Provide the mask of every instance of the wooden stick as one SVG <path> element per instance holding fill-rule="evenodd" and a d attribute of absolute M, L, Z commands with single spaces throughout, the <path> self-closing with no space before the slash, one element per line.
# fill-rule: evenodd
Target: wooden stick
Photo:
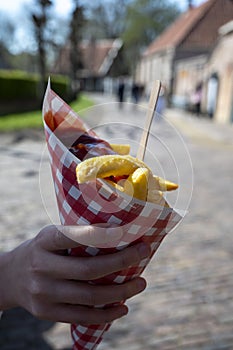
<path fill-rule="evenodd" d="M 138 150 L 137 154 L 137 158 L 141 160 L 143 160 L 144 159 L 147 143 L 150 129 L 152 120 L 155 112 L 161 86 L 161 82 L 159 80 L 155 80 L 153 84 L 150 96 L 146 119 L 143 131 Z"/>

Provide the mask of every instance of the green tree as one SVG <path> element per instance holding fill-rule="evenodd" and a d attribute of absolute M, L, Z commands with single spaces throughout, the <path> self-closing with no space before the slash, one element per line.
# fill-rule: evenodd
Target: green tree
<path fill-rule="evenodd" d="M 13 42 L 14 41 L 15 27 L 12 21 L 7 16 L 5 13 L 1 12 L 0 15 L 0 68 L 11 68 L 11 59 L 10 46 Z"/>
<path fill-rule="evenodd" d="M 87 8 L 87 13 L 88 21 L 85 30 L 85 38 L 114 38 L 119 37 L 123 39 L 122 63 L 126 66 L 129 73 L 133 73 L 137 61 L 141 53 L 151 41 L 152 41 L 179 15 L 180 11 L 177 2 L 165 0 L 107 0 L 104 2 L 99 0 L 94 2 L 88 3 Z"/>
<path fill-rule="evenodd" d="M 26 72 L 35 73 L 37 72 L 37 57 L 36 55 L 26 51 L 22 51 L 19 53 L 15 54 L 11 56 L 11 60 L 10 61 L 12 65 L 12 68 L 18 70 L 22 70 Z"/>
<path fill-rule="evenodd" d="M 83 35 L 83 28 L 85 24 L 84 8 L 80 4 L 79 0 L 74 0 L 74 8 L 72 12 L 70 24 L 70 33 L 69 37 L 70 49 L 70 68 L 71 90 L 71 99 L 75 98 L 78 91 L 77 81 L 78 77 L 78 72 L 82 67 L 82 60 L 80 50 L 80 46 Z"/>
<path fill-rule="evenodd" d="M 94 41 L 100 39 L 110 39 L 121 38 L 123 33 L 125 29 L 125 24 L 127 5 L 131 0 L 105 0 L 104 2 L 100 0 L 96 0 L 95 2 L 89 2 L 85 7 L 87 20 L 84 32 L 84 38 Z M 114 74 L 111 70 L 111 74 L 118 75 L 124 75 L 128 73 L 128 67 L 125 63 L 125 55 L 124 51 L 125 49 L 123 44 L 123 46 L 118 54 L 118 58 L 114 64 Z"/>
<path fill-rule="evenodd" d="M 135 67 L 134 64 L 136 63 L 141 53 L 166 27 L 173 22 L 180 12 L 177 3 L 165 0 L 134 0 L 127 6 L 126 21 L 126 26 L 122 36 L 125 46 L 127 49 L 127 59 L 132 71 Z"/>
<path fill-rule="evenodd" d="M 38 61 L 39 71 L 41 79 L 41 91 L 41 97 L 45 89 L 46 81 L 47 66 L 46 61 L 46 47 L 48 43 L 48 39 L 46 33 L 48 27 L 49 21 L 49 10 L 53 4 L 52 0 L 36 0 L 36 4 L 35 9 L 31 14 L 32 21 L 34 26 L 34 34 L 38 52 Z"/>
<path fill-rule="evenodd" d="M 128 4 L 129 0 L 119 0 L 117 1 L 113 0 L 109 0 L 104 2 L 99 0 L 87 5 L 87 17 L 88 21 L 85 30 L 85 35 L 87 38 L 91 38 L 95 37 L 96 39 L 105 38 L 117 38 L 121 35 L 125 28 L 126 5 Z"/>

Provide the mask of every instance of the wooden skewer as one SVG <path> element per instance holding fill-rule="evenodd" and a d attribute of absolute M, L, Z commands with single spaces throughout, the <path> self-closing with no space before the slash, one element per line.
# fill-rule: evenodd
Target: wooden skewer
<path fill-rule="evenodd" d="M 141 160 L 143 160 L 144 159 L 147 143 L 150 129 L 152 120 L 155 112 L 161 86 L 161 82 L 159 80 L 155 80 L 153 84 L 150 96 L 146 119 L 143 131 L 138 150 L 137 154 L 137 158 Z"/>

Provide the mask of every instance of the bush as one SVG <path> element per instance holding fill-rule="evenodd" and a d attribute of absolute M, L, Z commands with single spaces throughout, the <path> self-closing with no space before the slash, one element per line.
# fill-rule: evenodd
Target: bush
<path fill-rule="evenodd" d="M 39 78 L 35 75 L 29 75 L 22 72 L 16 71 L 0 71 L 0 101 L 12 101 L 16 100 L 21 99 L 37 98 L 37 85 Z"/>
<path fill-rule="evenodd" d="M 51 78 L 51 86 L 53 90 L 67 102 L 70 102 L 70 98 L 69 93 L 70 92 L 69 87 L 70 89 L 69 79 L 68 77 L 56 75 L 52 75 Z"/>
<path fill-rule="evenodd" d="M 35 74 L 30 74 L 20 71 L 16 71 L 0 70 L 0 99 L 1 105 L 0 110 L 0 114 L 4 114 L 8 113 L 24 111 L 35 109 L 41 106 L 40 81 L 39 75 Z M 69 83 L 69 79 L 67 77 L 59 76 L 51 76 L 51 86 L 60 96 L 66 100 L 68 100 Z"/>

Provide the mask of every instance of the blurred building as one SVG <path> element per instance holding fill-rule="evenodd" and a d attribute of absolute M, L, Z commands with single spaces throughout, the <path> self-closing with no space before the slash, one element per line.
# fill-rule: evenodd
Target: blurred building
<path fill-rule="evenodd" d="M 151 81 L 157 79 L 161 80 L 166 89 L 171 104 L 181 107 L 189 108 L 192 101 L 192 96 L 199 85 L 206 85 L 206 79 L 209 79 L 207 72 L 215 79 L 214 71 L 206 67 L 214 61 L 214 55 L 213 50 L 221 51 L 215 46 L 219 39 L 219 28 L 233 19 L 233 1 L 229 0 L 209 0 L 197 7 L 190 6 L 188 10 L 184 13 L 156 39 L 150 44 L 143 54 L 137 68 L 137 81 L 145 86 L 146 90 L 150 92 L 151 86 Z M 207 101 L 202 101 L 201 108 L 207 113 Z M 233 52 L 229 53 L 232 58 Z M 215 110 L 212 114 L 215 116 Z M 223 41 L 227 40 L 222 38 Z"/>
<path fill-rule="evenodd" d="M 81 67 L 77 72 L 78 81 L 81 86 L 81 88 L 87 91 L 106 91 L 112 92 L 114 85 L 114 78 L 122 74 L 121 54 L 122 44 L 121 39 L 103 39 L 99 40 L 86 40 L 81 43 L 78 52 L 80 52 L 81 58 Z M 70 75 L 70 48 L 68 43 L 64 48 L 61 49 L 59 56 L 54 68 L 54 72 L 61 74 Z"/>
<path fill-rule="evenodd" d="M 221 123 L 229 122 L 233 123 L 233 20 L 219 28 L 219 37 L 206 65 L 204 73 L 203 99 L 202 104 L 202 109 L 213 116 L 215 120 Z M 211 80 L 215 80 L 216 88 L 215 87 L 216 97 L 214 106 L 214 110 L 211 110 L 211 101 L 208 101 L 208 98 L 211 98 L 209 89 L 211 88 Z"/>

